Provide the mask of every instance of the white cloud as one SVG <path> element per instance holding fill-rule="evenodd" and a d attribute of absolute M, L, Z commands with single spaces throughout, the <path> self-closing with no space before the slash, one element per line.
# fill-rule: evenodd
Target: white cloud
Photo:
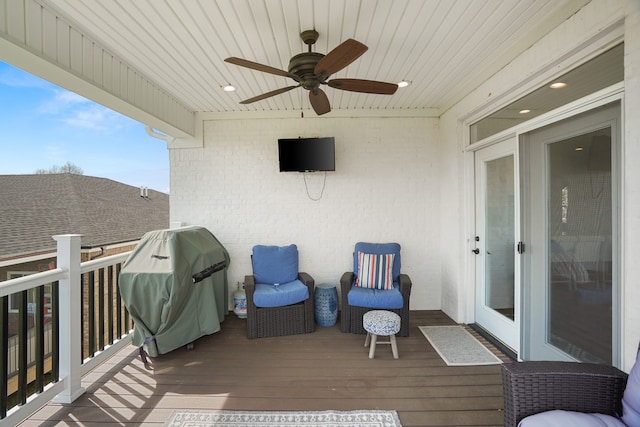
<path fill-rule="evenodd" d="M 69 126 L 79 128 L 89 129 L 106 133 L 110 133 L 118 130 L 133 123 L 130 119 L 72 92 L 60 89 L 54 91 L 54 96 L 40 105 L 40 112 L 54 117 L 57 120 Z"/>
<path fill-rule="evenodd" d="M 71 127 L 86 129 L 107 134 L 120 130 L 135 123 L 134 121 L 73 92 L 61 88 L 51 83 L 4 63 L 0 62 L 0 84 L 12 87 L 38 89 L 40 96 L 34 96 L 34 100 L 39 98 L 40 102 L 36 112 Z"/>
<path fill-rule="evenodd" d="M 119 114 L 100 106 L 91 104 L 86 106 L 75 108 L 66 115 L 60 118 L 60 120 L 70 126 L 102 131 L 114 131 L 121 128 L 125 125 L 125 120 Z"/>
<path fill-rule="evenodd" d="M 83 105 L 89 105 L 92 103 L 85 98 L 72 92 L 71 92 L 57 88 L 53 90 L 53 97 L 49 96 L 45 97 L 39 107 L 39 112 L 48 115 L 57 115 L 66 113 L 72 108 L 78 108 Z"/>
<path fill-rule="evenodd" d="M 89 104 L 93 102 L 75 93 L 69 91 L 61 90 L 57 90 L 55 96 L 55 101 L 60 105 L 64 107 L 82 104 Z"/>

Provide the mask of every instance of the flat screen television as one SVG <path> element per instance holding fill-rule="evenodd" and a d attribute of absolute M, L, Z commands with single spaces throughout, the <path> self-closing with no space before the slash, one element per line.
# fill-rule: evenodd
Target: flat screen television
<path fill-rule="evenodd" d="M 279 162 L 279 166 L 280 172 L 301 172 L 324 171 L 335 171 L 335 142 L 334 137 L 320 137 L 318 138 L 284 138 L 278 140 Z"/>

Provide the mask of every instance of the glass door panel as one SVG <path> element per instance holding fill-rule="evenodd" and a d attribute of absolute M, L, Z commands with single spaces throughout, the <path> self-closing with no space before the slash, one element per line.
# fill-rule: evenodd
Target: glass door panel
<path fill-rule="evenodd" d="M 612 342 L 612 180 L 611 169 L 611 128 L 606 128 L 558 141 L 548 146 L 549 181 L 548 202 L 548 254 L 549 312 L 547 336 L 550 344 L 579 360 L 611 364 Z"/>
<path fill-rule="evenodd" d="M 526 322 L 524 357 L 529 360 L 571 360 L 608 364 L 617 362 L 618 295 L 617 286 L 617 192 L 616 155 L 619 137 L 620 106 L 616 103 L 604 106 L 532 132 L 523 137 L 522 149 L 527 166 L 527 215 L 525 238 L 529 241 L 526 257 L 526 279 L 524 285 L 524 303 Z"/>
<path fill-rule="evenodd" d="M 485 305 L 498 313 L 512 320 L 514 319 L 514 237 L 515 233 L 514 224 L 515 213 L 514 208 L 514 155 L 504 157 L 486 162 L 486 180 L 485 251 L 484 263 L 485 277 Z"/>
<path fill-rule="evenodd" d="M 510 139 L 475 152 L 475 164 L 476 236 L 475 240 L 476 290 L 475 306 L 476 312 L 476 323 L 515 352 L 519 351 L 520 336 L 519 327 L 519 314 L 516 309 L 519 284 L 519 260 L 516 256 L 517 228 L 519 223 L 516 218 L 516 186 L 515 139 Z"/>

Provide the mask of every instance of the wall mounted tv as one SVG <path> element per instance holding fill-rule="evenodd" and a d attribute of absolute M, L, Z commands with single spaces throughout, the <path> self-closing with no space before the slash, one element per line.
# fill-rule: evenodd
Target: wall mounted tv
<path fill-rule="evenodd" d="M 335 142 L 334 137 L 320 137 L 318 138 L 286 138 L 278 140 L 279 160 L 279 166 L 280 172 L 301 172 L 324 171 L 335 171 Z"/>

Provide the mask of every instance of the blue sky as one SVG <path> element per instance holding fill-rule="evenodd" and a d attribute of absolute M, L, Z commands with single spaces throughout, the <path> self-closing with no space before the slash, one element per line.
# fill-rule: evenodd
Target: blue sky
<path fill-rule="evenodd" d="M 169 192 L 169 154 L 164 141 L 149 136 L 145 131 L 144 125 L 10 65 L 0 61 L 0 174 L 32 174 L 38 169 L 49 169 L 53 166 L 61 166 L 69 162 L 81 168 L 85 175 L 107 178 L 137 187 L 144 186 L 158 191 Z"/>

